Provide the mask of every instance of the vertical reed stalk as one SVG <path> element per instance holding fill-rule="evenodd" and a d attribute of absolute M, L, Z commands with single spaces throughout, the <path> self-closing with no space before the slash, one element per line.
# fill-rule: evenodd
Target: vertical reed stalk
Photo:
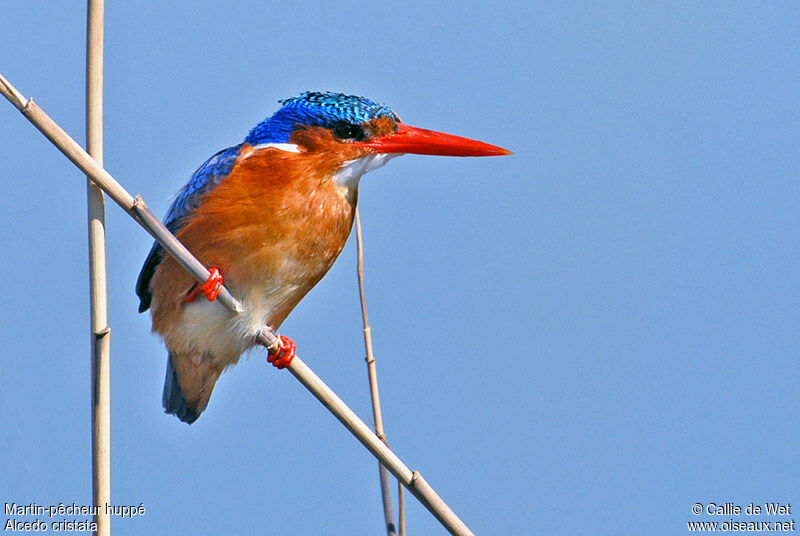
<path fill-rule="evenodd" d="M 364 287 L 364 267 L 362 233 L 358 209 L 356 208 L 355 217 L 357 244 L 357 267 L 359 291 L 362 315 L 364 337 L 366 352 L 366 358 L 376 436 L 388 446 L 384 433 L 378 386 L 376 367 L 372 344 L 371 331 L 368 320 Z M 391 496 L 390 476 L 388 470 L 379 462 L 379 475 L 385 523 L 388 536 L 395 536 L 397 532 L 392 509 Z M 400 526 L 400 536 L 404 536 L 403 490 L 402 485 L 398 486 L 400 517 L 402 522 Z"/>
<path fill-rule="evenodd" d="M 399 513 L 398 524 L 399 536 L 405 536 L 406 533 L 405 528 L 405 519 L 404 496 L 404 489 L 402 483 L 398 481 L 398 505 Z"/>
<path fill-rule="evenodd" d="M 87 177 L 87 202 L 91 316 L 91 360 L 93 505 L 98 507 L 94 520 L 97 525 L 95 535 L 106 536 L 110 535 L 110 519 L 105 507 L 110 501 L 110 386 L 109 375 L 110 343 L 110 328 L 108 328 L 104 198 L 103 191 Z M 87 14 L 86 91 L 86 144 L 89 155 L 102 166 L 103 159 L 103 84 L 104 0 L 88 0 Z"/>

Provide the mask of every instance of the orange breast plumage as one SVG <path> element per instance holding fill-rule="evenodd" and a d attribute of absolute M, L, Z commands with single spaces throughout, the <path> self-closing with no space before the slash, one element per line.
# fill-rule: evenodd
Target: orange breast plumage
<path fill-rule="evenodd" d="M 305 154 L 273 148 L 254 150 L 245 146 L 233 170 L 215 189 L 204 196 L 176 236 L 205 264 L 218 266 L 224 276 L 226 285 L 245 305 L 247 314 L 230 323 L 226 322 L 226 313 L 221 305 L 201 300 L 186 304 L 182 299 L 194 282 L 173 259 L 167 258 L 159 264 L 153 277 L 153 328 L 163 336 L 170 347 L 189 351 L 199 347 L 208 348 L 225 365 L 235 362 L 241 352 L 248 347 L 247 338 L 265 325 L 275 329 L 303 297 L 328 271 L 344 246 L 351 230 L 357 195 L 357 183 L 346 185 L 335 179 L 336 173 L 346 162 L 359 159 L 362 149 L 345 154 L 323 151 Z M 317 134 L 317 143 L 325 143 L 324 135 Z"/>

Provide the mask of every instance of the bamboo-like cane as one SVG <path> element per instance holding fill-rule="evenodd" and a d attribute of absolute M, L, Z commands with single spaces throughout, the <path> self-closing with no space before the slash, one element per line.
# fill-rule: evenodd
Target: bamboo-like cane
<path fill-rule="evenodd" d="M 91 314 L 91 373 L 93 497 L 95 530 L 95 536 L 110 536 L 110 517 L 105 507 L 110 503 L 110 328 L 108 328 L 104 198 L 103 193 L 87 175 L 87 202 Z M 103 166 L 103 80 L 104 0 L 87 0 L 86 80 L 86 141 L 87 151 L 98 164 Z"/>
<path fill-rule="evenodd" d="M 363 331 L 369 382 L 376 435 L 388 446 L 384 432 L 378 386 L 376 366 L 373 350 L 371 331 L 368 320 L 364 284 L 364 262 L 362 232 L 359 212 L 356 207 L 355 214 L 355 220 L 357 244 L 357 270 L 359 293 L 362 315 Z M 391 485 L 388 470 L 379 462 L 379 475 L 381 492 L 387 536 L 396 536 L 397 530 L 394 521 L 391 498 Z M 400 503 L 398 508 L 402 509 L 402 489 L 401 485 L 398 489 Z M 403 525 L 399 536 L 404 536 Z M 399 516 L 403 517 L 402 510 Z"/>
<path fill-rule="evenodd" d="M 399 513 L 398 524 L 399 536 L 405 536 L 406 533 L 405 528 L 405 517 L 404 496 L 402 484 L 398 481 L 398 507 Z"/>
<path fill-rule="evenodd" d="M 166 228 L 151 212 L 139 195 L 135 199 L 101 166 L 31 99 L 26 99 L 0 74 L 0 92 L 46 137 L 68 158 L 155 238 L 198 282 L 206 282 L 210 272 Z M 370 429 L 298 356 L 294 358 L 287 369 L 400 481 L 440 522 L 453 536 L 475 536 L 472 532 L 435 492 L 418 471 L 411 471 Z M 241 314 L 243 307 L 223 286 L 217 299 L 233 314 Z M 271 351 L 277 350 L 278 338 L 266 327 L 257 334 L 256 341 Z"/>

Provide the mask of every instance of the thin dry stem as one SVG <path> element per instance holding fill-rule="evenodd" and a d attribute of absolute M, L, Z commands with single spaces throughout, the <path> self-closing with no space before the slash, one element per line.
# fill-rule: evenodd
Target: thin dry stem
<path fill-rule="evenodd" d="M 357 268 L 359 292 L 361 306 L 367 366 L 376 435 L 388 446 L 384 432 L 378 387 L 377 374 L 371 335 L 371 329 L 368 322 L 364 284 L 364 263 L 362 233 L 358 209 L 356 208 L 355 217 L 357 244 Z M 379 473 L 381 493 L 387 536 L 396 536 L 396 526 L 394 522 L 394 515 L 392 510 L 391 491 L 388 472 L 384 466 L 379 464 Z M 402 486 L 399 492 L 402 496 Z"/>
<path fill-rule="evenodd" d="M 398 503 L 399 513 L 398 526 L 399 536 L 405 536 L 405 519 L 404 496 L 404 489 L 401 483 L 398 481 Z"/>

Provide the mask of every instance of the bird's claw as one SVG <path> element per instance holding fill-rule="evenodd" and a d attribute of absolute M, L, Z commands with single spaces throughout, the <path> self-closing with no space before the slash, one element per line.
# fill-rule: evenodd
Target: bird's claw
<path fill-rule="evenodd" d="M 267 361 L 280 370 L 289 366 L 291 362 L 296 355 L 296 346 L 295 342 L 285 336 L 277 335 L 278 347 L 275 352 L 269 352 Z"/>
<path fill-rule="evenodd" d="M 210 275 L 206 282 L 201 285 L 202 292 L 203 292 L 209 301 L 214 301 L 219 294 L 223 284 L 223 279 L 218 267 L 214 266 L 209 268 Z"/>
<path fill-rule="evenodd" d="M 184 303 L 192 303 L 200 294 L 204 294 L 209 301 L 214 301 L 218 296 L 223 284 L 223 278 L 218 267 L 214 266 L 209 267 L 210 274 L 207 280 L 202 285 L 195 283 L 184 298 Z"/>

